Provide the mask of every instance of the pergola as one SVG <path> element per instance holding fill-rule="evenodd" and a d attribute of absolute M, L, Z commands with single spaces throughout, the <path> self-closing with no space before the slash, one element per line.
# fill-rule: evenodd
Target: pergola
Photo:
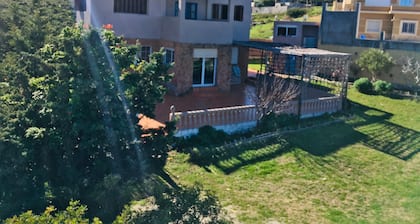
<path fill-rule="evenodd" d="M 247 41 L 245 42 L 236 42 L 237 45 L 261 50 L 261 69 L 258 75 L 272 75 L 284 78 L 293 78 L 301 81 L 301 92 L 299 98 L 299 102 L 306 98 L 310 97 L 311 89 L 316 88 L 324 90 L 328 90 L 329 94 L 333 94 L 341 97 L 344 108 L 346 102 L 349 66 L 351 62 L 351 54 L 336 52 L 314 48 L 302 48 L 294 46 L 287 46 L 276 43 L 272 43 L 253 41 Z"/>

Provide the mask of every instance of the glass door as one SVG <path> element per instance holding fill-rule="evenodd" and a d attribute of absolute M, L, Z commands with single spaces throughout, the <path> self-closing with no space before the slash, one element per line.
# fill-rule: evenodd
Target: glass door
<path fill-rule="evenodd" d="M 194 87 L 207 86 L 213 86 L 215 85 L 216 63 L 216 59 L 214 58 L 194 58 L 193 67 L 193 85 Z"/>

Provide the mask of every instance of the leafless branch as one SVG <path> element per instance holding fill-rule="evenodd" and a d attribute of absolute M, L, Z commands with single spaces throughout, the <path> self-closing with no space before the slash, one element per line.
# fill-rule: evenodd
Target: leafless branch
<path fill-rule="evenodd" d="M 257 78 L 256 89 L 256 105 L 260 120 L 263 116 L 273 112 L 278 113 L 282 111 L 285 107 L 288 102 L 296 99 L 300 92 L 301 87 L 300 86 L 299 81 L 292 79 L 286 79 L 272 75 L 262 75 Z"/>

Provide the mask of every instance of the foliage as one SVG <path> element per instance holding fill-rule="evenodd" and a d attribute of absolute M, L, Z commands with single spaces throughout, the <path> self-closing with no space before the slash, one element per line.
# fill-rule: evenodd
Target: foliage
<path fill-rule="evenodd" d="M 58 211 L 54 206 L 48 206 L 42 214 L 38 215 L 34 214 L 32 211 L 28 211 L 18 216 L 15 216 L 6 220 L 4 224 L 35 224 L 56 223 L 75 223 L 86 224 L 90 223 L 97 224 L 103 223 L 97 218 L 95 218 L 91 221 L 86 217 L 87 207 L 83 205 L 81 205 L 79 201 L 71 201 L 66 209 L 62 211 Z"/>
<path fill-rule="evenodd" d="M 100 33 L 95 30 L 84 29 L 81 25 L 74 25 L 73 14 L 69 1 L 62 0 L 30 1 L 19 0 L 15 1 L 3 0 L 0 4 L 0 98 L 0 153 L 2 157 L 0 164 L 0 219 L 29 210 L 40 212 L 49 204 L 54 204 L 59 209 L 63 209 L 71 199 L 79 199 L 91 208 L 89 215 L 98 214 L 107 222 L 112 220 L 126 202 L 132 199 L 134 191 L 141 191 L 131 182 L 140 180 L 146 176 L 144 172 L 153 158 L 148 158 L 137 139 L 140 134 L 135 113 L 140 112 L 151 114 L 155 104 L 161 100 L 164 93 L 164 81 L 170 79 L 166 73 L 167 65 L 163 65 L 158 53 L 151 62 L 137 63 L 135 55 L 138 46 L 130 46 L 110 31 L 105 31 L 101 34 L 107 37 L 103 43 Z M 128 103 L 119 79 L 121 71 L 127 72 L 126 76 L 133 80 L 137 80 L 138 76 L 150 74 L 152 83 L 135 82 L 127 83 Z M 168 145 L 163 138 L 154 148 Z M 154 98 L 145 100 L 144 96 Z M 140 107 L 143 99 L 146 103 Z M 128 187 L 116 187 L 122 185 Z"/>
<path fill-rule="evenodd" d="M 357 59 L 356 64 L 360 67 L 362 71 L 366 71 L 370 73 L 372 81 L 376 81 L 377 78 L 381 73 L 388 72 L 391 67 L 392 67 L 394 63 L 392 57 L 386 52 L 380 49 L 375 49 L 373 48 L 366 51 L 362 52 L 359 58 Z"/>
<path fill-rule="evenodd" d="M 372 88 L 373 88 L 372 84 L 368 78 L 360 78 L 354 82 L 354 86 L 359 92 L 363 93 L 368 94 L 372 93 Z"/>
<path fill-rule="evenodd" d="M 134 111 L 144 114 L 150 117 L 154 117 L 154 106 L 158 103 L 163 101 L 163 97 L 166 92 L 166 84 L 172 79 L 172 75 L 167 75 L 167 72 L 170 66 L 164 63 L 163 62 L 163 50 L 156 52 L 150 55 L 150 62 L 143 61 L 136 65 L 131 65 L 130 68 L 124 70 L 122 74 L 121 78 L 126 88 L 125 94 L 131 103 Z"/>
<path fill-rule="evenodd" d="M 378 80 L 373 83 L 373 89 L 375 92 L 376 93 L 382 95 L 386 95 L 390 94 L 393 88 L 391 83 L 382 80 Z"/>
<path fill-rule="evenodd" d="M 261 133 L 277 131 L 286 128 L 284 127 L 292 126 L 297 124 L 299 119 L 298 119 L 297 115 L 285 114 L 281 114 L 277 115 L 274 113 L 270 113 L 262 117 L 257 126 L 256 131 L 257 133 Z"/>
<path fill-rule="evenodd" d="M 407 57 L 405 62 L 402 66 L 402 73 L 409 77 L 407 77 L 407 85 L 411 87 L 413 89 L 417 89 L 417 91 L 420 87 L 420 63 L 417 59 L 416 61 L 415 58 Z"/>
<path fill-rule="evenodd" d="M 293 18 L 298 18 L 304 16 L 307 12 L 307 10 L 302 8 L 290 8 L 292 9 L 288 9 L 286 14 L 290 17 Z"/>
<path fill-rule="evenodd" d="M 200 127 L 198 131 L 198 134 L 190 138 L 190 142 L 191 141 L 195 143 L 193 145 L 197 146 L 198 145 L 210 145 L 219 144 L 223 142 L 227 139 L 228 136 L 224 131 L 215 129 L 214 127 L 210 126 L 206 126 Z"/>
<path fill-rule="evenodd" d="M 166 164 L 168 153 L 172 148 L 175 141 L 173 134 L 175 129 L 175 122 L 166 122 L 165 127 L 155 130 L 150 130 L 149 132 L 145 133 L 145 137 L 143 137 L 143 147 L 145 156 L 150 159 L 151 168 L 155 170 L 162 170 Z"/>
<path fill-rule="evenodd" d="M 133 202 L 130 206 L 126 206 L 122 213 L 114 222 L 114 224 L 128 224 L 135 223 L 140 224 L 145 223 L 149 224 L 158 223 L 185 223 L 198 224 L 205 223 L 209 224 L 214 223 L 230 223 L 221 216 L 221 210 L 220 205 L 214 194 L 206 190 L 202 190 L 200 186 L 195 185 L 192 187 L 187 187 L 183 189 L 155 189 L 154 197 L 147 198 L 137 202 Z"/>
<path fill-rule="evenodd" d="M 255 6 L 258 7 L 273 6 L 275 5 L 275 0 L 256 0 L 255 2 Z"/>

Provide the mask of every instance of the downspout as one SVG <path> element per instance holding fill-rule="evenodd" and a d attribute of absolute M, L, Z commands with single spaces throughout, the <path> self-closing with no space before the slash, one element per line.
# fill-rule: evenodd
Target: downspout
<path fill-rule="evenodd" d="M 359 28 L 360 16 L 361 6 L 361 2 L 358 2 L 357 5 L 357 12 L 356 10 L 357 15 L 356 26 L 355 34 L 355 38 L 356 40 L 359 36 Z"/>

